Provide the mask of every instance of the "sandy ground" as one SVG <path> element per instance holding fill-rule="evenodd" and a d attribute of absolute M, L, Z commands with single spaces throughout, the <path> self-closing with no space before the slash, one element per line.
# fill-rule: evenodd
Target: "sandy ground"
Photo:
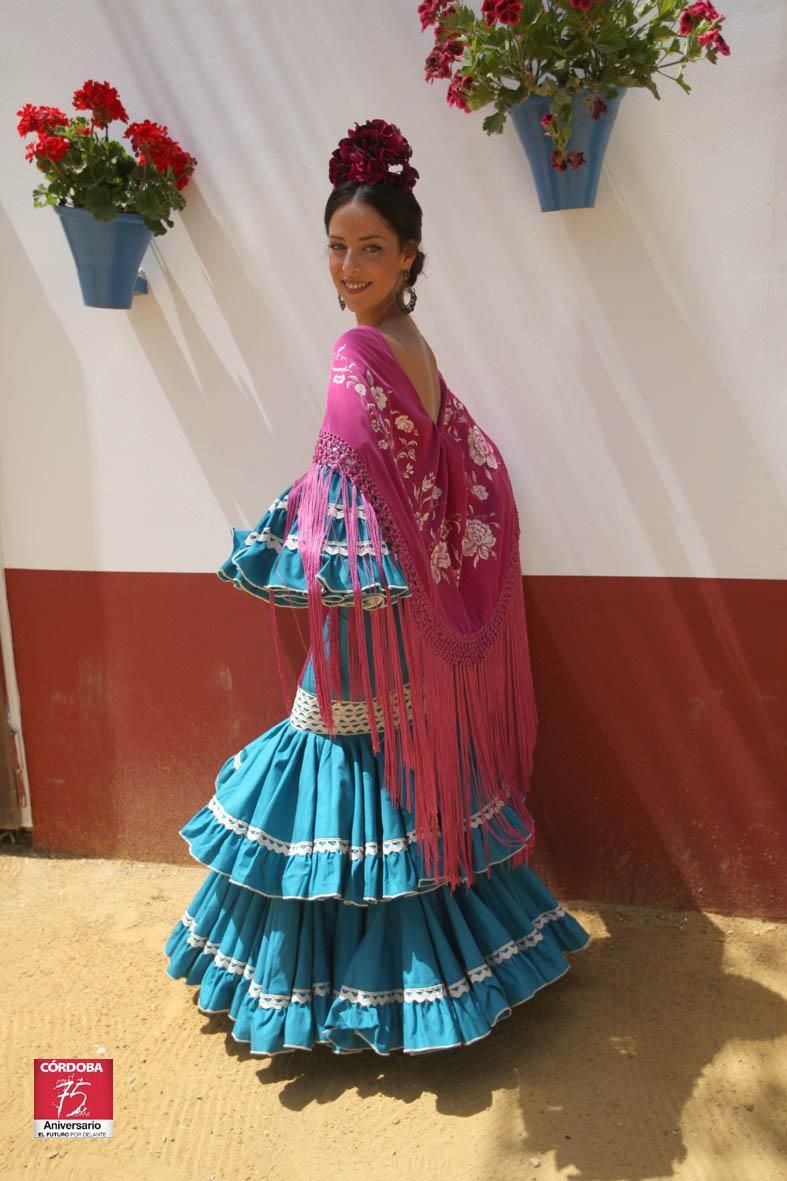
<path fill-rule="evenodd" d="M 203 867 L 40 856 L 17 850 L 1 854 L 5 1079 L 2 1104 L 3 1178 L 78 1178 L 82 1181 L 308 1181 L 336 1174 L 347 1181 L 373 1181 L 400 1173 L 415 1181 L 444 1175 L 455 1181 L 550 1181 L 556 1177 L 611 1181 L 680 1178 L 702 1181 L 783 1181 L 787 1176 L 787 925 L 694 912 L 677 913 L 563 901 L 595 937 L 589 947 L 571 958 L 571 971 L 502 1020 L 489 1037 L 469 1047 L 421 1057 L 333 1054 L 323 1047 L 273 1058 L 254 1057 L 232 1039 L 227 1016 L 205 1017 L 196 1008 L 196 989 L 166 976 L 163 943 L 205 875 Z M 114 1138 L 105 1141 L 32 1139 L 32 1058 L 97 1055 L 114 1059 Z"/>

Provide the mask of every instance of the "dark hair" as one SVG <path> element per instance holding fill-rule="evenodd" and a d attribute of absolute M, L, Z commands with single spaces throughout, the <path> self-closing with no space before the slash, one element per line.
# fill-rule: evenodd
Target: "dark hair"
<path fill-rule="evenodd" d="M 324 220 L 327 234 L 331 219 L 336 210 L 349 203 L 357 196 L 359 200 L 373 207 L 390 226 L 397 236 L 401 249 L 408 240 L 413 240 L 420 245 L 411 266 L 408 283 L 412 286 L 422 270 L 426 255 L 420 248 L 422 232 L 422 210 L 412 192 L 407 192 L 398 185 L 387 183 L 368 184 L 355 181 L 345 181 L 332 190 L 325 207 Z"/>

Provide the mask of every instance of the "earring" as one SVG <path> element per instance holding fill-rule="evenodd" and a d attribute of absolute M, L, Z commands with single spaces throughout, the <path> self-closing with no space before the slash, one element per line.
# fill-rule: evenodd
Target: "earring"
<path fill-rule="evenodd" d="M 412 286 L 406 283 L 404 287 L 397 293 L 396 298 L 397 305 L 401 311 L 408 315 L 411 314 L 416 304 L 417 296 Z M 402 291 L 407 292 L 409 301 L 406 305 L 402 299 Z M 409 276 L 409 272 L 403 272 L 406 281 Z"/>
<path fill-rule="evenodd" d="M 346 306 L 346 303 L 340 293 L 337 292 L 338 297 L 338 301 L 341 309 L 344 310 Z"/>

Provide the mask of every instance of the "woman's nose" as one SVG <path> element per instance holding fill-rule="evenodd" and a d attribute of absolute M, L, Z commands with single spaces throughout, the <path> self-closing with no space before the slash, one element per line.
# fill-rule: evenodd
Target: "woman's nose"
<path fill-rule="evenodd" d="M 345 253 L 342 269 L 344 274 L 351 274 L 359 270 L 359 263 L 357 255 L 349 250 Z"/>

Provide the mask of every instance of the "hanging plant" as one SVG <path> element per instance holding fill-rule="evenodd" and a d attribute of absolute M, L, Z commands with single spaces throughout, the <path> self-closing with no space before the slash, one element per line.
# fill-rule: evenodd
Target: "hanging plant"
<path fill-rule="evenodd" d="M 169 136 L 167 127 L 148 120 L 131 123 L 116 89 L 107 82 L 86 81 L 73 95 L 73 108 L 90 112 L 90 117 L 71 117 L 56 107 L 26 105 L 18 111 L 18 134 L 23 137 L 33 134 L 37 137 L 26 146 L 26 156 L 46 178 L 33 192 L 34 206 L 67 205 L 87 210 L 99 221 L 110 221 L 121 213 L 137 213 L 154 236 L 162 235 L 175 224 L 168 216 L 173 209 L 184 209 L 186 202 L 182 194 L 198 162 Z M 130 154 L 123 143 L 109 138 L 109 123 L 116 121 L 128 124 L 122 138 L 127 139 L 135 155 Z"/>
<path fill-rule="evenodd" d="M 129 308 L 135 292 L 147 291 L 147 282 L 137 269 L 152 236 L 164 235 L 174 224 L 169 215 L 173 209 L 184 209 L 186 202 L 182 194 L 198 162 L 169 135 L 167 127 L 148 120 L 131 123 L 115 88 L 108 83 L 89 80 L 73 96 L 73 108 L 90 112 L 90 116 L 71 117 L 56 107 L 26 105 L 17 111 L 19 136 L 36 135 L 26 148 L 26 160 L 33 162 L 46 179 L 32 191 L 35 207 L 52 206 L 60 220 L 77 267 L 84 303 L 92 307 Z M 135 154 L 131 154 L 123 143 L 109 138 L 109 124 L 115 120 L 128 125 L 123 135 Z"/>
<path fill-rule="evenodd" d="M 485 117 L 482 125 L 487 134 L 501 134 L 508 114 L 535 95 L 549 98 L 539 122 L 543 133 L 552 141 L 550 166 L 557 171 L 576 170 L 588 162 L 586 152 L 568 149 L 579 96 L 591 120 L 599 120 L 608 112 L 608 101 L 619 96 L 619 88 L 644 87 L 658 99 L 657 76 L 671 78 L 688 94 L 691 88 L 684 78 L 685 65 L 703 57 L 715 65 L 720 55 L 728 56 L 731 51 L 720 30 L 725 17 L 707 0 L 686 4 L 684 0 L 483 0 L 480 17 L 469 5 L 442 0 L 425 0 L 417 6 L 422 30 L 433 27 L 436 41 L 424 64 L 426 82 L 448 78 L 447 103 L 469 113 L 494 104 L 494 112 Z"/>

